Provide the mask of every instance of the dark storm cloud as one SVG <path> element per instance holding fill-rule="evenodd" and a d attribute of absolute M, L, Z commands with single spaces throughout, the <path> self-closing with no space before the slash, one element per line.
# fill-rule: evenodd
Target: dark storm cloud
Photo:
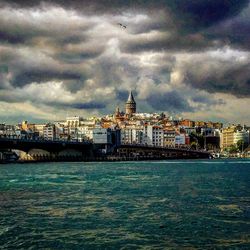
<path fill-rule="evenodd" d="M 205 49 L 209 49 L 218 47 L 219 43 L 214 43 L 213 40 L 208 40 L 201 34 L 196 34 L 182 35 L 180 34 L 170 34 L 172 35 L 165 34 L 161 34 L 155 36 L 151 39 L 140 38 L 131 39 L 126 42 L 126 40 L 122 46 L 122 50 L 129 53 L 141 52 L 150 51 L 170 51 L 174 52 L 187 51 L 191 52 L 194 51 L 200 51 Z"/>
<path fill-rule="evenodd" d="M 32 9 L 19 8 L 15 8 L 12 6 L 0 8 L 0 43 L 5 44 L 27 44 L 32 46 L 36 45 L 37 40 L 42 39 L 58 46 L 61 46 L 65 44 L 74 44 L 86 41 L 87 37 L 85 32 L 93 26 L 94 22 L 80 15 L 76 15 L 73 11 L 68 11 L 65 9 L 57 7 L 51 8 L 53 7 L 44 6 Z"/>
<path fill-rule="evenodd" d="M 102 102 L 90 102 L 86 103 L 76 103 L 69 105 L 68 106 L 75 109 L 103 109 L 107 106 Z"/>
<path fill-rule="evenodd" d="M 119 101 L 123 101 L 123 102 L 127 100 L 128 96 L 128 91 L 124 90 L 117 90 L 116 92 L 116 96 Z"/>
<path fill-rule="evenodd" d="M 226 104 L 225 100 L 219 99 L 218 100 L 209 98 L 208 96 L 203 95 L 199 94 L 201 95 L 197 95 L 193 97 L 192 96 L 192 101 L 198 103 L 206 104 L 210 106 L 213 105 L 222 105 Z"/>
<path fill-rule="evenodd" d="M 224 40 L 229 44 L 232 46 L 237 47 L 248 50 L 250 49 L 250 18 L 249 20 L 250 12 L 250 3 L 248 7 L 244 9 L 241 14 L 231 19 L 225 21 L 221 23 L 215 27 L 211 28 L 206 31 L 207 36 L 211 39 L 219 39 Z"/>
<path fill-rule="evenodd" d="M 2 31 L 0 27 L 0 43 L 4 43 L 17 44 L 22 43 L 22 44 L 26 42 L 30 37 L 22 33 L 17 33 L 15 34 L 11 32 Z"/>
<path fill-rule="evenodd" d="M 179 0 L 170 2 L 166 1 L 166 11 L 171 10 L 171 19 L 166 22 L 166 17 L 162 20 L 155 16 L 158 26 L 154 27 L 162 32 L 152 38 L 146 37 L 139 37 L 125 41 L 122 47 L 125 51 L 130 53 L 146 51 L 150 50 L 155 51 L 167 50 L 172 51 L 178 51 L 182 50 L 189 51 L 200 51 L 206 49 L 217 48 L 229 43 L 236 43 L 239 47 L 242 43 L 244 47 L 250 46 L 249 39 L 250 29 L 249 18 L 241 19 L 237 17 L 242 10 L 245 10 L 249 1 L 215 1 L 211 0 L 207 1 L 184 1 Z M 250 9 L 247 16 L 249 17 Z"/>
<path fill-rule="evenodd" d="M 104 51 L 100 49 L 95 49 L 97 50 L 89 51 L 71 52 L 63 52 L 56 54 L 53 58 L 60 61 L 71 64 L 77 64 L 81 63 L 81 62 L 89 59 L 93 59 L 99 56 Z"/>
<path fill-rule="evenodd" d="M 52 101 L 51 101 L 46 104 L 57 108 L 63 109 L 61 108 L 80 109 L 78 110 L 85 109 L 89 110 L 94 109 L 103 109 L 107 106 L 106 105 L 104 102 L 94 101 L 87 102 L 71 103 L 63 103 Z"/>
<path fill-rule="evenodd" d="M 51 80 L 81 80 L 82 77 L 80 73 L 73 72 L 69 71 L 64 71 L 60 72 L 60 71 L 47 70 L 43 70 L 35 69 L 36 70 L 24 71 L 20 72 L 22 73 L 17 74 L 12 82 L 14 86 L 22 86 L 33 82 L 37 82 L 37 83 L 41 82 L 45 82 Z"/>
<path fill-rule="evenodd" d="M 0 99 L 7 102 L 30 101 L 35 104 L 43 104 L 53 107 L 64 109 L 107 109 L 106 104 L 127 100 L 128 90 L 132 89 L 138 96 L 138 103 L 144 103 L 148 107 L 158 111 L 171 110 L 175 112 L 193 112 L 197 110 L 197 106 L 205 106 L 224 105 L 223 100 L 214 100 L 209 93 L 229 93 L 239 97 L 250 97 L 250 78 L 249 73 L 250 61 L 246 51 L 249 50 L 249 36 L 250 32 L 248 4 L 247 0 L 238 1 L 228 0 L 161 0 L 155 1 L 143 0 L 88 0 L 76 1 L 54 0 L 23 1 L 13 0 L 0 1 L 0 59 L 8 68 L 8 72 L 2 72 L 0 79 L 1 92 Z M 232 46 L 231 50 L 237 51 L 243 49 L 245 54 L 238 61 L 238 54 L 234 57 L 223 58 L 223 49 L 225 45 Z M 209 51 L 218 51 L 219 55 L 203 56 Z M 128 27 L 120 30 L 119 22 Z M 42 90 L 45 97 L 39 96 Z M 199 96 L 199 92 L 207 93 Z"/>
<path fill-rule="evenodd" d="M 174 91 L 163 93 L 152 93 L 147 99 L 147 101 L 154 109 L 159 111 L 170 110 L 173 112 L 191 112 L 194 110 L 193 109 L 189 104 L 182 94 L 178 93 L 179 92 L 172 90 Z"/>
<path fill-rule="evenodd" d="M 10 0 L 6 1 L 2 1 L 8 4 L 15 4 L 19 6 L 30 7 L 36 6 L 44 2 L 52 4 L 56 4 L 62 6 L 72 7 L 78 8 L 81 10 L 88 9 L 86 10 L 92 9 L 95 11 L 100 10 L 104 11 L 109 9 L 130 8 L 134 8 L 147 9 L 150 7 L 159 9 L 159 7 L 166 8 L 170 7 L 172 9 L 178 10 L 178 12 L 183 13 L 187 13 L 190 15 L 194 16 L 193 19 L 197 19 L 197 22 L 202 22 L 205 26 L 209 19 L 215 22 L 234 14 L 238 13 L 239 9 L 245 6 L 248 1 L 246 0 L 240 0 L 236 1 L 228 0 L 192 0 L 188 1 L 184 0 L 160 0 L 156 1 L 152 0 L 125 0 L 108 0 L 110 1 L 102 0 L 77 0 L 73 1 L 57 0 L 35 0 L 31 1 L 27 0 Z"/>
<path fill-rule="evenodd" d="M 190 1 L 176 0 L 142 1 L 138 0 L 132 1 L 89 1 L 64 1 L 56 0 L 48 1 L 5 1 L 6 4 L 14 6 L 40 8 L 44 11 L 49 10 L 51 5 L 56 5 L 68 9 L 72 9 L 85 14 L 97 14 L 99 10 L 101 14 L 107 13 L 112 15 L 114 10 L 116 15 L 129 10 L 133 12 L 142 11 L 149 14 L 151 18 L 140 23 L 130 23 L 128 18 L 130 32 L 135 33 L 147 32 L 151 30 L 170 31 L 170 36 L 165 34 L 149 39 L 139 37 L 125 42 L 122 47 L 128 52 L 133 53 L 137 51 L 158 50 L 166 49 L 175 51 L 180 50 L 187 50 L 191 51 L 205 49 L 203 48 L 219 46 L 214 41 L 220 42 L 216 38 L 221 37 L 208 34 L 203 30 L 225 20 L 232 18 L 239 14 L 242 9 L 247 6 L 249 0 L 230 1 L 220 0 L 196 0 Z M 80 35 L 84 27 L 76 27 L 72 35 L 70 30 L 53 31 L 53 24 L 45 28 L 37 26 L 35 28 L 32 23 L 23 27 L 18 24 L 10 27 L 6 24 L 6 28 L 0 26 L 0 41 L 12 43 L 22 43 L 37 36 L 49 36 L 58 37 L 56 42 L 69 43 L 78 43 L 86 39 Z M 223 30 L 228 40 L 241 40 Z M 248 30 L 248 25 L 243 26 L 240 23 L 236 26 L 239 30 L 244 29 Z M 67 54 L 61 58 L 73 62 L 76 62 Z M 91 54 L 83 53 L 83 57 L 93 56 Z M 225 39 L 221 39 L 221 43 L 225 43 Z M 44 3 L 50 4 L 47 7 Z M 223 31 L 221 36 L 223 37 Z"/>
<path fill-rule="evenodd" d="M 99 86 L 108 86 L 112 85 L 117 87 L 118 89 L 122 83 L 128 79 L 131 81 L 130 84 L 135 84 L 138 79 L 138 75 L 140 74 L 140 70 L 138 66 L 134 64 L 130 64 L 132 63 L 126 58 L 121 58 L 118 60 L 114 57 L 111 55 L 107 55 L 109 56 L 103 56 L 99 58 L 95 61 L 95 68 L 93 69 L 93 73 L 95 81 L 96 82 L 97 82 Z"/>
<path fill-rule="evenodd" d="M 205 90 L 211 93 L 217 93 L 215 92 L 226 93 L 230 93 L 239 97 L 250 97 L 250 62 L 244 65 L 240 65 L 236 64 L 235 65 L 231 65 L 227 69 L 223 64 L 223 62 L 219 63 L 215 62 L 213 63 L 217 65 L 218 70 L 216 70 L 216 66 L 210 69 L 209 72 L 204 72 L 201 65 L 196 64 L 195 68 L 188 67 L 186 74 L 186 83 L 187 83 L 198 89 Z"/>
<path fill-rule="evenodd" d="M 53 4 L 68 8 L 73 8 L 81 12 L 113 12 L 120 12 L 128 9 L 131 10 L 136 10 L 136 9 L 148 11 L 156 9 L 160 10 L 164 9 L 169 11 L 179 19 L 181 16 L 181 24 L 191 30 L 198 29 L 202 27 L 208 27 L 225 19 L 237 15 L 249 2 L 249 0 L 239 0 L 235 1 L 229 0 L 193 0 L 189 1 L 183 0 L 160 0 L 156 1 L 152 0 L 126 0 L 128 1 L 120 0 L 111 0 L 107 1 L 101 0 L 78 0 L 74 1 L 52 0 L 35 0 L 31 1 L 25 0 L 20 1 L 16 0 L 9 0 L 2 2 L 6 4 L 13 4 L 20 7 L 38 7 L 42 3 Z"/>
<path fill-rule="evenodd" d="M 240 0 L 236 1 L 228 0 L 227 1 L 223 0 L 197 0 L 189 1 L 177 0 L 172 2 L 172 7 L 177 14 L 180 18 L 182 15 L 181 21 L 181 25 L 185 26 L 187 30 L 195 31 L 203 28 L 208 27 L 228 18 L 238 15 L 242 9 L 248 5 L 249 0 Z"/>

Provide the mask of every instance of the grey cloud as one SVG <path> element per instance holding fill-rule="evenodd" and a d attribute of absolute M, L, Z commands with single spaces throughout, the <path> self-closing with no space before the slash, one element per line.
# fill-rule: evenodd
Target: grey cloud
<path fill-rule="evenodd" d="M 116 92 L 116 96 L 119 101 L 121 101 L 125 102 L 127 100 L 128 96 L 128 91 L 124 90 L 119 90 L 119 88 Z"/>
<path fill-rule="evenodd" d="M 171 110 L 173 112 L 191 112 L 194 110 L 183 96 L 183 94 L 178 93 L 178 92 L 174 90 L 169 92 L 163 93 L 151 93 L 151 95 L 147 98 L 147 102 L 156 110 L 161 111 Z"/>
<path fill-rule="evenodd" d="M 67 103 L 55 102 L 51 101 L 45 104 L 53 107 L 63 109 L 63 108 L 70 109 L 88 110 L 99 109 L 104 109 L 106 106 L 105 102 L 101 101 L 97 101 L 83 102 L 79 102 Z"/>
<path fill-rule="evenodd" d="M 247 46 L 248 37 L 247 33 L 238 37 L 234 35 L 239 30 L 248 30 L 249 25 L 240 22 L 231 26 L 233 33 L 228 33 L 224 30 L 220 35 L 214 35 L 204 29 L 218 24 L 222 21 L 232 18 L 238 15 L 243 8 L 247 6 L 248 0 L 243 0 L 235 2 L 219 0 L 217 1 L 208 0 L 200 1 L 185 1 L 179 0 L 176 1 L 164 0 L 159 1 L 144 1 L 142 5 L 142 1 L 111 1 L 103 3 L 102 1 L 84 1 L 84 8 L 79 7 L 83 5 L 83 1 L 34 1 L 30 2 L 22 1 L 8 1 L 8 4 L 15 3 L 18 7 L 32 6 L 34 9 L 39 8 L 44 11 L 47 7 L 44 3 L 57 5 L 66 8 L 70 7 L 78 11 L 81 10 L 86 15 L 93 14 L 98 15 L 97 12 L 91 12 L 91 10 L 102 10 L 102 13 L 111 14 L 114 9 L 121 8 L 120 11 L 114 14 L 121 15 L 123 11 L 140 12 L 147 14 L 146 20 L 132 23 L 127 16 L 129 26 L 128 29 L 130 33 L 135 35 L 139 33 L 148 32 L 152 30 L 162 31 L 163 35 L 157 36 L 151 39 L 140 38 L 128 39 L 121 47 L 126 51 L 132 53 L 139 51 L 158 50 L 173 50 L 171 51 L 185 50 L 192 51 L 219 46 L 224 43 L 226 39 L 223 36 L 232 41 L 237 40 L 238 43 L 244 42 Z M 81 34 L 83 31 L 92 27 L 91 23 L 86 25 L 80 24 L 76 25 L 73 29 L 65 27 L 66 29 L 61 28 L 57 29 L 54 23 L 45 26 L 26 21 L 26 24 L 19 24 L 11 25 L 12 21 L 4 25 L 0 26 L 0 32 L 2 38 L 2 42 L 17 43 L 23 43 L 29 41 L 35 37 L 54 37 L 57 43 L 79 43 L 87 38 Z M 62 58 L 70 62 L 79 62 L 66 53 Z M 78 59 L 80 60 L 93 54 L 83 53 Z M 170 36 L 164 34 L 165 31 L 170 32 Z M 64 21 L 60 19 L 58 23 Z M 152 11 L 148 11 L 151 7 Z M 93 56 L 97 55 L 94 52 Z"/>
<path fill-rule="evenodd" d="M 31 9 L 8 7 L 0 8 L 0 43 L 19 44 L 24 44 L 35 45 L 32 40 L 46 38 L 47 40 L 54 41 L 59 45 L 70 43 L 77 43 L 87 40 L 86 31 L 92 28 L 95 23 L 96 22 L 84 16 L 78 15 L 74 12 L 69 10 L 57 8 L 51 8 L 42 6 L 44 7 Z M 37 15 L 33 15 L 32 12 L 37 12 Z"/>
<path fill-rule="evenodd" d="M 250 48 L 250 18 L 249 20 L 250 12 L 250 3 L 248 7 L 248 8 L 244 9 L 241 14 L 231 19 L 227 20 L 226 20 L 218 25 L 210 28 L 211 29 L 206 30 L 205 32 L 209 38 L 214 39 L 219 39 L 224 40 L 224 41 L 232 46 L 244 49 L 245 50 L 249 50 Z"/>
<path fill-rule="evenodd" d="M 216 1 L 212 0 L 190 1 L 177 0 L 172 2 L 172 9 L 177 13 L 176 15 L 181 18 L 180 21 L 182 26 L 184 26 L 187 31 L 196 31 L 204 28 L 209 27 L 224 20 L 235 16 L 239 14 L 243 8 L 247 7 L 249 0 L 230 1 L 218 0 Z"/>
<path fill-rule="evenodd" d="M 79 52 L 69 51 L 62 51 L 54 55 L 53 58 L 59 61 L 60 61 L 71 64 L 78 64 L 86 60 L 90 59 L 94 59 L 99 56 L 103 53 L 104 49 L 103 47 L 99 47 L 98 49 L 97 47 L 90 50 L 88 49 L 84 50 L 84 49 L 77 51 Z"/>
<path fill-rule="evenodd" d="M 237 64 L 230 64 L 225 66 L 225 62 L 217 62 L 219 61 L 209 62 L 207 61 L 202 63 L 195 63 L 196 66 L 186 65 L 185 74 L 185 82 L 193 87 L 213 93 L 219 92 L 222 93 L 229 93 L 241 97 L 246 96 L 244 97 L 250 96 L 250 72 L 249 70 L 250 66 L 249 62 L 243 65 Z M 207 65 L 211 65 L 212 64 L 214 65 L 208 69 Z"/>
<path fill-rule="evenodd" d="M 92 101 L 94 102 L 80 103 L 75 103 L 70 105 L 71 108 L 80 109 L 103 109 L 107 106 L 102 102 L 96 102 Z"/>
<path fill-rule="evenodd" d="M 238 14 L 250 2 L 247 0 L 230 1 L 218 0 L 217 1 L 211 0 L 196 0 L 192 1 L 180 0 L 160 0 L 156 1 L 152 0 L 130 0 L 126 1 L 122 0 L 112 0 L 108 1 L 96 0 L 77 0 L 73 1 L 51 0 L 35 0 L 31 1 L 25 0 L 20 1 L 16 0 L 4 1 L 2 4 L 9 5 L 13 4 L 13 6 L 38 8 L 44 3 L 61 6 L 67 8 L 73 8 L 81 12 L 94 13 L 120 13 L 126 10 L 134 11 L 135 10 L 146 11 L 150 12 L 152 10 L 164 10 L 174 14 L 176 20 L 180 20 L 180 24 L 187 29 L 198 29 L 202 27 L 207 27 Z"/>
<path fill-rule="evenodd" d="M 23 71 L 15 77 L 15 78 L 12 82 L 14 86 L 21 86 L 34 82 L 45 82 L 51 80 L 81 80 L 82 76 L 78 73 L 63 71 L 62 72 L 50 70 L 43 70 L 35 69 L 37 70 Z"/>
<path fill-rule="evenodd" d="M 205 95 L 199 94 L 197 95 L 196 95 L 191 98 L 193 102 L 205 104 L 210 106 L 215 105 L 225 105 L 226 103 L 226 101 L 222 99 L 212 99 L 212 98 Z"/>
<path fill-rule="evenodd" d="M 95 64 L 92 72 L 93 76 L 93 78 L 98 85 L 101 86 L 115 86 L 116 88 L 120 88 L 122 84 L 124 84 L 135 85 L 137 78 L 138 80 L 138 75 L 140 71 L 138 65 L 132 64 L 131 63 L 128 58 L 121 58 L 118 60 L 114 57 L 111 56 L 113 55 L 106 55 L 99 58 L 95 61 Z M 128 81 L 129 83 L 126 82 Z"/>
<path fill-rule="evenodd" d="M 13 95 L 3 96 L 5 92 L 1 90 L 1 100 L 8 102 L 32 101 L 34 105 L 42 103 L 59 108 L 78 109 L 99 109 L 105 113 L 109 108 L 107 103 L 123 102 L 127 97 L 127 90 L 136 88 L 139 97 L 139 89 L 143 87 L 149 83 L 151 92 L 148 96 L 137 100 L 139 105 L 146 102 L 146 106 L 158 111 L 172 110 L 176 112 L 195 112 L 197 108 L 192 107 L 193 103 L 210 106 L 227 104 L 222 100 L 215 100 L 209 95 L 199 95 L 199 91 L 213 93 L 228 93 L 241 97 L 249 97 L 250 91 L 249 60 L 242 61 L 229 58 L 224 60 L 220 58 L 206 55 L 206 51 L 220 49 L 227 43 L 234 48 L 249 50 L 249 17 L 242 16 L 248 1 L 232 1 L 216 0 L 184 1 L 176 0 L 142 1 L 138 0 L 132 1 L 113 0 L 109 1 L 52 1 L 10 1 L 2 1 L 1 9 L 8 8 L 6 19 L 0 16 L 0 59 L 8 68 L 8 72 L 2 72 L 0 79 L 0 89 L 13 89 Z M 25 98 L 25 85 L 29 86 L 32 82 L 36 82 L 38 86 L 51 81 L 60 81 L 65 94 L 69 99 L 65 101 L 61 99 L 54 102 L 41 99 L 37 100 L 30 95 Z M 36 20 L 30 18 L 15 20 L 15 15 L 20 11 L 26 13 L 37 11 L 41 18 Z M 180 80 L 181 87 L 171 85 L 171 77 L 177 68 L 184 77 L 184 81 Z M 55 6 L 62 6 L 58 10 L 62 12 L 61 16 L 57 16 L 46 23 L 47 15 Z M 105 88 L 111 88 L 113 96 L 102 101 L 97 100 L 103 98 L 100 91 Z M 124 22 L 128 29 L 119 30 L 117 22 Z M 182 53 L 190 56 L 183 62 L 177 59 Z M 154 91 L 161 87 L 163 92 Z M 16 89 L 19 89 L 18 95 L 14 94 Z M 71 20 L 74 16 L 80 21 Z M 12 9 L 15 14 L 11 16 Z M 200 54 L 198 60 L 196 53 Z"/>
<path fill-rule="evenodd" d="M 187 51 L 191 52 L 204 50 L 205 49 L 217 48 L 220 45 L 212 40 L 209 40 L 201 34 L 197 33 L 197 34 L 184 35 L 175 33 L 171 34 L 165 33 L 167 34 L 162 34 L 156 35 L 151 39 L 139 38 L 131 39 L 127 39 L 122 46 L 122 49 L 126 52 L 133 53 L 137 52 L 154 51 L 170 51 L 174 52 Z"/>

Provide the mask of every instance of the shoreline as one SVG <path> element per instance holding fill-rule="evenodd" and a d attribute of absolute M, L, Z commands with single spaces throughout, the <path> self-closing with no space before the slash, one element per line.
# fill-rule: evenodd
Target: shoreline
<path fill-rule="evenodd" d="M 49 163 L 53 163 L 62 162 L 60 163 L 69 162 L 118 162 L 134 162 L 139 161 L 137 162 L 144 161 L 163 161 L 170 160 L 168 161 L 177 160 L 181 160 L 179 161 L 186 160 L 235 160 L 245 160 L 250 159 L 250 158 L 244 157 L 246 158 L 238 157 L 216 158 L 194 158 L 190 157 L 182 158 L 178 158 L 174 157 L 170 158 L 159 158 L 155 157 L 147 158 L 136 158 L 132 157 L 126 158 L 122 157 L 124 158 L 114 158 L 110 159 L 100 158 L 96 158 L 80 160 L 69 160 L 71 159 L 63 160 L 23 160 L 0 162 L 0 164 L 20 164 Z"/>

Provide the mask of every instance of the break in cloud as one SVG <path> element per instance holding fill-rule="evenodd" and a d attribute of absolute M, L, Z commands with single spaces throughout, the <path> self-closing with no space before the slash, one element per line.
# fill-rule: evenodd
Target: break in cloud
<path fill-rule="evenodd" d="M 229 1 L 219 0 L 193 0 L 125 1 L 116 0 L 106 1 L 97 0 L 73 1 L 52 0 L 36 1 L 0 1 L 0 119 L 16 122 L 21 118 L 33 120 L 43 119 L 47 120 L 62 119 L 67 115 L 79 114 L 85 116 L 112 113 L 117 105 L 123 106 L 129 90 L 133 90 L 137 101 L 139 111 L 144 112 L 164 111 L 168 113 L 197 119 L 216 120 L 250 123 L 250 111 L 248 107 L 250 99 L 250 4 L 248 0 Z M 122 29 L 119 23 L 127 27 Z"/>

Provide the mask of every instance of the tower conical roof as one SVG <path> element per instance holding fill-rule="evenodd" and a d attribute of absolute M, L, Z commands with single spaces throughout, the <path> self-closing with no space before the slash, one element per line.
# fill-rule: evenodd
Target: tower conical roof
<path fill-rule="evenodd" d="M 136 103 L 133 96 L 132 92 L 131 90 L 128 98 L 127 103 Z"/>

